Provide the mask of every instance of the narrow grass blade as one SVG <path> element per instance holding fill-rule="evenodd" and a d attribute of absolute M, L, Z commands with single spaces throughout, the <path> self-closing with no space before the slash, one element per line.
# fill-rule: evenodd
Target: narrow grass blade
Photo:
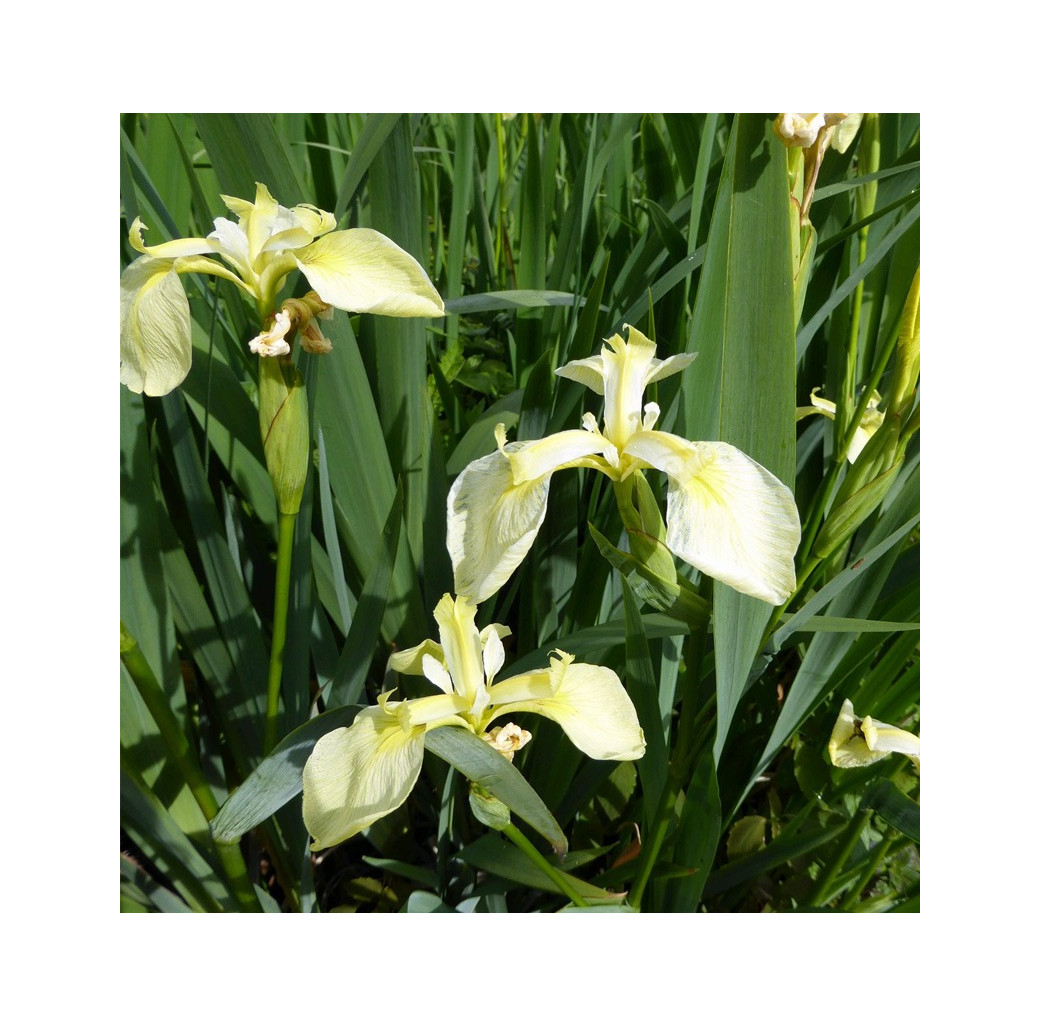
<path fill-rule="evenodd" d="M 920 825 L 920 806 L 900 790 L 890 779 L 882 778 L 874 781 L 868 788 L 861 799 L 860 808 L 873 809 L 882 820 L 919 844 L 921 840 Z"/>
<path fill-rule="evenodd" d="M 625 687 L 634 705 L 646 740 L 646 752 L 636 765 L 644 793 L 644 826 L 650 826 L 663 790 L 668 771 L 668 756 L 658 702 L 656 678 L 647 640 L 635 597 L 627 581 L 623 581 L 626 635 Z"/>
<path fill-rule="evenodd" d="M 770 737 L 744 792 L 770 762 L 782 746 L 833 686 L 832 675 L 855 640 L 855 635 L 844 633 L 823 633 L 814 637 L 786 697 Z M 828 608 L 829 615 L 840 616 L 871 608 L 885 583 L 898 556 L 898 546 L 891 548 L 871 567 L 861 574 L 832 601 Z M 895 502 L 884 512 L 863 545 L 863 550 L 869 552 L 894 534 L 901 533 L 905 537 L 908 524 L 919 514 L 918 473 L 916 469 L 908 482 L 901 487 Z"/>
<path fill-rule="evenodd" d="M 557 894 L 562 893 L 552 881 L 526 858 L 524 854 L 493 834 L 489 834 L 466 846 L 459 854 L 459 858 L 466 863 L 510 881 Z M 591 901 L 617 902 L 622 896 L 595 886 L 569 874 L 564 873 L 572 887 L 584 898 Z M 562 864 L 565 870 L 577 868 L 595 858 L 599 853 L 576 853 L 563 857 Z"/>
<path fill-rule="evenodd" d="M 338 194 L 334 211 L 337 221 L 341 221 L 361 182 L 370 167 L 373 160 L 401 117 L 401 114 L 382 113 L 373 114 L 366 118 L 364 125 L 353 147 Z"/>
<path fill-rule="evenodd" d="M 726 441 L 736 446 L 792 486 L 795 460 L 794 409 L 796 404 L 793 293 L 786 153 L 764 116 L 737 115 L 716 202 L 694 314 L 690 350 L 700 352 L 695 366 L 685 374 L 685 420 L 688 438 Z M 765 603 L 716 584 L 714 598 L 718 711 L 715 756 L 718 761 L 771 610 Z"/>
<path fill-rule="evenodd" d="M 329 479 L 335 500 L 344 515 L 338 523 L 356 577 L 351 578 L 358 586 L 372 574 L 380 551 L 381 532 L 395 498 L 397 488 L 368 377 L 348 318 L 337 317 L 323 330 L 333 343 L 333 351 L 322 358 L 321 381 L 315 403 L 315 422 L 325 438 Z M 400 559 L 393 575 L 384 626 L 388 638 L 398 637 L 407 624 L 413 625 L 414 641 L 420 641 L 427 622 L 409 552 L 406 559 Z M 358 467 L 365 468 L 364 488 L 357 485 Z M 413 643 L 407 637 L 402 644 Z"/>
<path fill-rule="evenodd" d="M 265 184 L 277 201 L 288 207 L 308 201 L 296 173 L 295 166 L 286 147 L 284 134 L 276 130 L 271 114 L 243 114 L 199 113 L 193 115 L 198 132 L 205 146 L 222 191 L 252 202 L 258 182 Z"/>
<path fill-rule="evenodd" d="M 403 491 L 400 487 L 384 526 L 377 560 L 360 594 L 357 607 L 337 665 L 336 671 L 325 698 L 329 706 L 344 705 L 358 701 L 363 695 L 364 682 L 374 657 L 387 604 L 388 594 L 401 542 Z"/>
<path fill-rule="evenodd" d="M 275 813 L 302 790 L 303 767 L 320 737 L 334 729 L 350 726 L 362 707 L 354 705 L 335 709 L 313 718 L 287 735 L 228 798 L 210 825 L 214 838 L 219 843 L 232 843 Z"/>
<path fill-rule="evenodd" d="M 669 885 L 667 911 L 695 912 L 702 896 L 721 836 L 722 812 L 714 758 L 710 751 L 705 751 L 700 757 L 686 792 L 686 797 L 676 831 L 673 861 L 687 869 L 689 875 L 675 880 Z"/>
<path fill-rule="evenodd" d="M 233 900 L 218 872 L 177 824 L 156 796 L 124 761 L 121 766 L 120 783 L 121 822 L 136 843 L 146 851 L 159 870 L 174 884 L 179 895 L 196 911 L 219 912 L 235 908 Z"/>
<path fill-rule="evenodd" d="M 838 287 L 831 292 L 826 300 L 797 333 L 797 355 L 800 360 L 819 329 L 838 305 L 850 296 L 858 285 L 880 262 L 905 233 L 915 225 L 920 217 L 920 202 L 905 215 L 896 227 L 886 234 L 876 247 L 872 249 L 866 260 L 859 264 Z"/>
<path fill-rule="evenodd" d="M 363 322 L 363 327 L 371 329 L 370 367 L 374 366 L 376 398 L 393 472 L 404 482 L 406 534 L 420 576 L 424 554 L 423 535 L 427 494 L 430 482 L 429 443 L 433 432 L 433 411 L 427 383 L 426 337 L 428 321 L 424 318 L 373 317 Z M 424 265 L 428 247 L 426 227 L 421 215 L 418 176 L 413 152 L 409 117 L 404 115 L 394 126 L 372 162 L 368 185 L 370 204 L 370 226 L 384 233 Z"/>

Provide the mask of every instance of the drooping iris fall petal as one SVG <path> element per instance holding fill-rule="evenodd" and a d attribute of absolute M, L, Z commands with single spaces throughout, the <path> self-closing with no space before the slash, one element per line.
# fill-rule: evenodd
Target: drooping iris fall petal
<path fill-rule="evenodd" d="M 386 707 L 374 706 L 360 712 L 351 727 L 333 730 L 319 739 L 305 765 L 303 773 L 303 817 L 308 830 L 314 840 L 313 849 L 318 850 L 340 843 L 396 809 L 406 800 L 417 780 L 423 757 L 423 728 L 404 729 L 393 711 L 398 703 L 386 703 Z"/>

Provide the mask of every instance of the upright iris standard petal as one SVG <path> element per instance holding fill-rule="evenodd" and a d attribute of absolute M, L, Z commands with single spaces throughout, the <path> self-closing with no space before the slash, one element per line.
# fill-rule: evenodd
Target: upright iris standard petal
<path fill-rule="evenodd" d="M 464 595 L 453 601 L 449 594 L 445 594 L 435 609 L 434 615 L 439 627 L 445 662 L 456 692 L 465 699 L 468 707 L 478 716 L 482 713 L 487 701 L 480 634 L 475 625 L 476 606 Z"/>
<path fill-rule="evenodd" d="M 413 257 L 381 233 L 371 229 L 357 228 L 327 235 L 295 253 L 297 264 L 323 301 L 344 310 L 401 316 L 441 317 L 445 314 L 443 302 L 423 269 Z"/>
<path fill-rule="evenodd" d="M 666 543 L 672 551 L 694 567 L 742 592 L 776 605 L 786 600 L 795 587 L 794 557 L 800 538 L 799 517 L 792 493 L 777 477 L 735 447 L 722 442 L 694 442 L 657 430 L 640 432 L 631 438 L 625 453 L 661 470 L 669 476 Z"/>
<path fill-rule="evenodd" d="M 656 357 L 656 345 L 633 326 L 625 325 L 628 341 L 616 334 L 606 341 L 598 356 L 569 363 L 556 370 L 557 375 L 577 381 L 604 395 L 604 414 L 605 434 L 619 450 L 623 448 L 631 434 L 640 429 L 643 394 L 647 385 L 681 371 L 695 359 L 696 354 L 682 354 L 662 360 Z"/>
<path fill-rule="evenodd" d="M 396 702 L 363 710 L 350 728 L 339 728 L 320 738 L 305 765 L 303 773 L 303 817 L 310 835 L 314 838 L 313 849 L 318 850 L 340 843 L 399 807 L 409 795 L 418 777 L 423 757 L 423 728 L 404 729 L 393 712 Z"/>
<path fill-rule="evenodd" d="M 525 711 L 533 712 L 557 722 L 577 748 L 593 759 L 635 760 L 645 753 L 645 739 L 634 707 L 617 674 L 607 667 L 573 662 L 574 656 L 559 651 L 548 669 L 509 679 L 488 689 L 494 709 L 491 720 Z"/>
<path fill-rule="evenodd" d="M 184 380 L 191 366 L 191 324 L 188 300 L 172 260 L 143 256 L 131 263 L 122 273 L 120 283 L 120 317 L 121 381 L 133 392 L 156 396 L 166 395 Z"/>

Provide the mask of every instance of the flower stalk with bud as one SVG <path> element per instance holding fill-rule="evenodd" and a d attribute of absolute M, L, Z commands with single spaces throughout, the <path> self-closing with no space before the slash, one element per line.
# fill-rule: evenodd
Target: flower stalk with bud
<path fill-rule="evenodd" d="M 367 227 L 335 231 L 335 216 L 306 203 L 289 209 L 278 204 L 265 185 L 257 182 L 254 202 L 228 196 L 221 197 L 238 221 L 218 217 L 206 238 L 182 238 L 148 247 L 143 240 L 144 224 L 135 217 L 128 234 L 131 247 L 141 254 L 121 275 L 121 381 L 133 392 L 162 397 L 181 384 L 191 368 L 191 310 L 179 275 L 200 272 L 230 281 L 254 302 L 262 329 L 248 346 L 260 358 L 258 403 L 262 442 L 279 513 L 278 544 L 265 748 L 270 751 L 277 739 L 278 705 L 286 627 L 292 540 L 310 461 L 310 428 L 306 389 L 291 353 L 296 338 L 309 354 L 328 354 L 332 346 L 316 324 L 337 309 L 407 317 L 443 317 L 444 303 L 417 260 L 382 234 Z M 289 273 L 300 271 L 313 288 L 304 297 L 277 300 Z"/>

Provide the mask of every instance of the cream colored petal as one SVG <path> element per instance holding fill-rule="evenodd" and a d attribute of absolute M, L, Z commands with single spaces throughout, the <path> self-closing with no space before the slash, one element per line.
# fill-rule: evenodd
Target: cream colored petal
<path fill-rule="evenodd" d="M 482 644 L 486 645 L 490 634 L 495 633 L 500 640 L 511 636 L 513 632 L 509 626 L 498 623 L 492 623 L 481 630 L 480 635 Z"/>
<path fill-rule="evenodd" d="M 533 712 L 557 722 L 577 748 L 593 759 L 631 760 L 640 758 L 645 753 L 645 740 L 633 705 L 616 673 L 611 669 L 597 665 L 574 663 L 572 656 L 560 652 L 548 672 L 551 684 L 549 696 L 537 697 L 542 689 L 536 675 L 530 675 L 532 697 L 495 707 L 492 719 L 525 711 Z M 510 694 L 505 681 L 494 697 Z"/>
<path fill-rule="evenodd" d="M 249 262 L 255 265 L 266 242 L 273 234 L 292 226 L 291 216 L 288 210 L 278 204 L 264 184 L 256 182 L 256 195 L 252 209 L 240 221 L 249 241 Z"/>
<path fill-rule="evenodd" d="M 323 301 L 343 310 L 400 316 L 444 317 L 443 302 L 423 269 L 411 255 L 377 231 L 359 228 L 335 232 L 324 236 L 295 254 L 298 265 Z"/>
<path fill-rule="evenodd" d="M 312 237 L 316 238 L 333 230 L 336 225 L 336 220 L 333 214 L 310 204 L 301 204 L 292 208 L 291 212 L 294 223 L 308 231 Z"/>
<path fill-rule="evenodd" d="M 488 634 L 486 641 L 482 637 L 483 649 L 483 668 L 486 681 L 491 682 L 502 668 L 505 661 L 505 652 L 500 637 L 493 631 Z"/>
<path fill-rule="evenodd" d="M 248 295 L 255 296 L 255 292 L 237 275 L 229 268 L 223 264 L 209 257 L 201 255 L 186 256 L 174 259 L 174 266 L 178 274 L 201 273 L 220 277 L 231 282 Z"/>
<path fill-rule="evenodd" d="M 443 662 L 429 654 L 422 656 L 423 673 L 425 677 L 447 695 L 454 695 L 453 683 L 449 672 Z"/>
<path fill-rule="evenodd" d="M 188 301 L 172 260 L 162 260 L 144 256 L 134 261 L 123 271 L 120 281 L 120 319 L 121 381 L 133 392 L 156 396 L 166 395 L 183 381 L 191 366 L 191 321 Z"/>
<path fill-rule="evenodd" d="M 214 229 L 207 238 L 213 242 L 215 250 L 237 270 L 239 274 L 245 278 L 254 277 L 249 251 L 249 241 L 241 226 L 225 218 L 219 217 L 214 220 Z"/>
<path fill-rule="evenodd" d="M 874 433 L 874 430 L 869 430 L 861 424 L 854 432 L 852 440 L 849 445 L 847 456 L 849 462 L 854 463 L 865 447 Z"/>
<path fill-rule="evenodd" d="M 248 217 L 254 207 L 252 202 L 221 193 L 221 199 L 229 210 L 241 219 Z"/>
<path fill-rule="evenodd" d="M 604 408 L 604 433 L 619 450 L 623 449 L 631 435 L 640 429 L 644 393 L 647 381 L 660 361 L 655 360 L 656 345 L 635 328 L 625 325 L 628 336 L 627 342 L 617 335 L 608 340 L 602 351 L 605 369 Z"/>
<path fill-rule="evenodd" d="M 878 407 L 882 398 L 878 392 L 874 391 L 871 396 L 850 444 L 847 457 L 850 463 L 854 463 L 857 458 L 884 421 L 884 414 L 879 411 Z"/>
<path fill-rule="evenodd" d="M 529 551 L 546 512 L 551 475 L 514 486 L 512 467 L 506 454 L 497 451 L 469 464 L 458 477 L 449 492 L 447 506 L 447 546 L 454 570 L 454 587 L 457 594 L 478 604 L 499 590 Z"/>
<path fill-rule="evenodd" d="M 143 231 L 148 230 L 139 217 L 134 219 L 129 232 L 129 242 L 136 251 L 157 259 L 167 259 L 216 252 L 216 247 L 210 240 L 197 238 L 177 239 L 151 246 L 146 246 L 143 241 Z"/>
<path fill-rule="evenodd" d="M 512 467 L 514 483 L 518 485 L 537 480 L 571 463 L 589 456 L 601 454 L 611 449 L 611 445 L 603 435 L 597 432 L 574 429 L 560 432 L 539 440 L 509 444 L 505 449 Z"/>
<path fill-rule="evenodd" d="M 605 371 L 603 357 L 598 355 L 585 359 L 574 361 L 556 369 L 555 375 L 575 381 L 591 389 L 599 395 L 604 395 L 604 385 Z"/>
<path fill-rule="evenodd" d="M 845 698 L 828 745 L 828 750 L 832 764 L 840 768 L 855 768 L 869 765 L 884 757 L 885 752 L 873 752 L 869 749 L 860 729 L 861 721 L 857 718 L 851 701 Z"/>
<path fill-rule="evenodd" d="M 840 153 L 845 152 L 857 134 L 863 118 L 863 113 L 850 113 L 846 114 L 825 114 L 828 123 L 837 125 L 835 133 L 830 147 Z"/>
<path fill-rule="evenodd" d="M 826 123 L 825 115 L 821 113 L 780 113 L 774 121 L 774 130 L 785 146 L 807 148 L 814 143 L 821 129 L 825 127 Z"/>
<path fill-rule="evenodd" d="M 741 592 L 778 606 L 787 599 L 795 587 L 794 557 L 800 538 L 799 514 L 791 491 L 778 478 L 735 447 L 722 442 L 691 442 L 666 432 L 648 431 L 632 436 L 625 453 L 642 460 L 669 475 L 666 542 L 672 551 L 694 567 Z"/>
<path fill-rule="evenodd" d="M 696 352 L 675 355 L 661 360 L 656 359 L 652 361 L 651 367 L 646 380 L 646 384 L 662 380 L 686 369 L 696 358 Z"/>
<path fill-rule="evenodd" d="M 470 726 L 461 716 L 468 711 L 466 699 L 459 695 L 451 693 L 406 700 L 399 704 L 396 714 L 402 727 L 406 729 L 417 727 L 440 726 L 450 724 Z"/>
<path fill-rule="evenodd" d="M 888 753 L 882 752 L 872 752 L 867 746 L 862 736 L 856 735 L 839 746 L 829 748 L 832 764 L 839 768 L 857 768 L 870 765 L 878 761 Z"/>
<path fill-rule="evenodd" d="M 860 728 L 867 747 L 873 752 L 905 754 L 918 763 L 920 759 L 920 739 L 915 735 L 897 727 L 874 720 L 868 716 L 863 718 Z"/>
<path fill-rule="evenodd" d="M 314 240 L 314 236 L 304 228 L 299 226 L 294 226 L 279 232 L 269 237 L 263 245 L 258 259 L 262 259 L 264 255 L 280 253 L 286 250 L 299 249 L 308 245 Z"/>
<path fill-rule="evenodd" d="M 489 686 L 490 705 L 495 708 L 493 714 L 488 714 L 488 722 L 505 714 L 498 708 L 519 703 L 539 701 L 551 699 L 553 695 L 552 683 L 549 667 L 512 677 Z"/>
<path fill-rule="evenodd" d="M 320 850 L 342 842 L 402 805 L 414 787 L 422 764 L 424 728 L 404 730 L 395 716 L 377 706 L 362 710 L 351 727 L 337 729 L 319 739 L 303 770 L 303 817 L 310 835 L 314 838 L 313 849 Z"/>
<path fill-rule="evenodd" d="M 883 415 L 876 411 L 882 397 L 874 391 L 859 425 L 854 432 L 847 456 L 850 463 L 854 463 L 883 420 Z M 818 390 L 814 388 L 810 395 L 811 408 L 799 407 L 796 411 L 796 420 L 817 411 L 834 421 L 836 414 L 836 404 L 832 401 L 821 398 L 816 394 Z"/>
<path fill-rule="evenodd" d="M 476 606 L 464 594 L 453 600 L 450 594 L 445 594 L 435 608 L 434 617 L 438 624 L 447 667 L 456 692 L 465 699 L 468 707 L 474 710 L 475 715 L 479 716 L 487 702 L 480 635 L 475 625 Z"/>
<path fill-rule="evenodd" d="M 437 642 L 428 639 L 416 646 L 395 652 L 390 655 L 387 666 L 398 673 L 409 675 L 424 675 L 423 661 L 426 655 L 431 655 L 440 662 L 444 663 L 444 653 L 441 645 Z"/>
<path fill-rule="evenodd" d="M 836 414 L 836 404 L 832 401 L 822 398 L 817 395 L 818 390 L 814 388 L 810 394 L 810 401 L 813 406 L 826 416 L 833 420 Z"/>

